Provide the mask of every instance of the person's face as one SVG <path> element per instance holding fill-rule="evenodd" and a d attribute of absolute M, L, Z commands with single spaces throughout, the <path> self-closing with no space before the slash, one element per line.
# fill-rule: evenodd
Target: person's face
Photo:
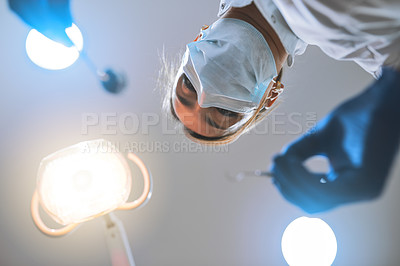
<path fill-rule="evenodd" d="M 182 74 L 177 81 L 175 89 L 172 96 L 172 103 L 174 111 L 176 115 L 186 128 L 204 137 L 220 137 L 226 134 L 228 129 L 245 117 L 243 114 L 237 113 L 219 108 L 214 107 L 204 108 L 200 107 L 197 101 L 197 94 L 193 86 L 190 82 L 186 75 Z"/>

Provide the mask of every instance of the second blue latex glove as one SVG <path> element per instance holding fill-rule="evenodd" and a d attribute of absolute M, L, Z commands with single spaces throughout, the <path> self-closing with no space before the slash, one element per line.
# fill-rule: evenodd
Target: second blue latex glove
<path fill-rule="evenodd" d="M 72 16 L 70 10 L 70 0 L 8 0 L 9 7 L 14 12 L 27 24 L 49 38 L 57 42 L 59 42 L 67 46 L 72 46 L 73 44 L 67 35 L 65 29 L 72 26 Z"/>
<path fill-rule="evenodd" d="M 400 73 L 390 69 L 384 69 L 382 77 L 368 88 L 360 95 L 342 104 L 323 120 L 311 131 L 290 145 L 279 155 L 275 156 L 271 170 L 274 177 L 274 183 L 284 197 L 289 201 L 309 213 L 326 211 L 342 204 L 371 199 L 381 194 L 399 145 L 400 133 Z M 331 166 L 330 172 L 326 174 L 318 174 L 312 173 L 306 169 L 303 162 L 316 155 L 322 155 L 327 157 Z M 326 179 L 326 183 L 320 181 Z"/>

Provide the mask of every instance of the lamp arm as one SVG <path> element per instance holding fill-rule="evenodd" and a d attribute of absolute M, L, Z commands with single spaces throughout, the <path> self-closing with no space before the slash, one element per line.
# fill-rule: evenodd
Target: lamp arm
<path fill-rule="evenodd" d="M 135 264 L 126 233 L 122 223 L 113 213 L 108 213 L 103 216 L 105 220 L 105 232 L 106 240 L 108 248 L 112 263 L 112 266 L 135 266 Z"/>
<path fill-rule="evenodd" d="M 76 228 L 78 224 L 70 224 L 64 227 L 57 229 L 52 229 L 46 226 L 42 220 L 39 213 L 39 197 L 37 192 L 35 189 L 35 191 L 32 198 L 31 205 L 31 215 L 36 226 L 41 232 L 49 236 L 58 237 L 58 236 L 62 236 L 70 232 L 75 228 Z"/>
<path fill-rule="evenodd" d="M 132 153 L 128 153 L 128 158 L 136 164 L 139 168 L 142 174 L 144 181 L 144 186 L 143 191 L 140 197 L 132 202 L 128 202 L 118 207 L 117 210 L 127 210 L 136 208 L 140 206 L 143 206 L 150 198 L 152 194 L 152 179 L 150 171 L 147 168 L 141 159 L 136 155 Z"/>

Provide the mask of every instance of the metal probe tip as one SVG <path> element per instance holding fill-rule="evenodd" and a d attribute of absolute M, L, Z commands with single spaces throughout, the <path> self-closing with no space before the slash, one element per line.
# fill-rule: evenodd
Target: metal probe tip
<path fill-rule="evenodd" d="M 253 170 L 255 171 L 241 171 L 233 175 L 233 174 L 226 173 L 226 177 L 231 181 L 236 182 L 241 182 L 244 178 L 249 177 L 273 177 L 272 173 L 267 171 L 257 170 Z"/>

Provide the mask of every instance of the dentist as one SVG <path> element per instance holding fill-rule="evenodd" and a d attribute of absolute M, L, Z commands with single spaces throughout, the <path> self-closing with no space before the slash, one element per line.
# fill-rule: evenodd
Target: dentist
<path fill-rule="evenodd" d="M 373 199 L 381 194 L 398 148 L 400 136 L 400 109 L 397 104 L 400 100 L 400 4 L 397 0 L 349 0 L 345 1 L 313 0 L 221 0 L 219 13 L 220 19 L 210 26 L 204 26 L 195 40 L 187 45 L 174 85 L 169 89 L 166 100 L 173 115 L 181 123 L 190 139 L 205 144 L 227 144 L 232 142 L 262 119 L 268 113 L 283 90 L 281 82 L 282 69 L 285 63 L 290 67 L 294 64 L 295 58 L 303 53 L 308 45 L 316 45 L 326 54 L 334 59 L 353 61 L 377 79 L 362 93 L 338 106 L 311 131 L 289 145 L 273 159 L 272 173 L 276 187 L 286 199 L 309 213 L 325 211 L 347 203 Z M 330 172 L 324 175 L 311 173 L 303 166 L 303 162 L 315 155 L 327 156 L 331 166 Z"/>

